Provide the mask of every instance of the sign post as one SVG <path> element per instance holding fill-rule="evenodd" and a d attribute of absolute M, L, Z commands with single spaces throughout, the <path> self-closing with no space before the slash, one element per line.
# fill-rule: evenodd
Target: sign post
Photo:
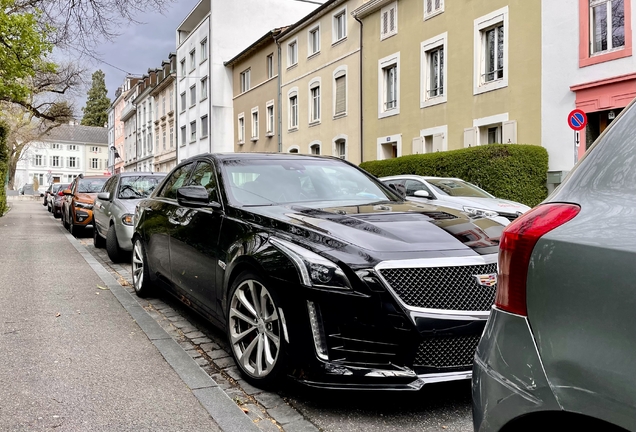
<path fill-rule="evenodd" d="M 574 163 L 576 164 L 578 161 L 578 151 L 580 144 L 580 135 L 579 131 L 583 130 L 587 124 L 587 117 L 584 111 L 579 109 L 575 109 L 568 114 L 568 124 L 570 128 L 574 130 Z"/>

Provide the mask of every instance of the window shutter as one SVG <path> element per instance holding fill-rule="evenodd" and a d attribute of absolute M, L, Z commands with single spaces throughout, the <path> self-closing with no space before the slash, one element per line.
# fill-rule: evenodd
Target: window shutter
<path fill-rule="evenodd" d="M 389 30 L 390 32 L 394 32 L 395 30 L 395 8 L 391 8 L 389 11 Z"/>
<path fill-rule="evenodd" d="M 439 152 L 443 151 L 444 133 L 434 134 L 433 136 L 432 151 L 435 152 Z"/>
<path fill-rule="evenodd" d="M 382 18 L 382 34 L 387 34 L 388 32 L 388 12 L 384 12 Z"/>
<path fill-rule="evenodd" d="M 517 142 L 517 124 L 514 120 L 512 121 L 506 121 L 502 123 L 502 132 L 503 138 L 502 143 L 509 144 L 509 143 L 516 144 Z"/>
<path fill-rule="evenodd" d="M 342 76 L 335 79 L 336 87 L 336 95 L 335 110 L 335 114 L 340 114 L 346 112 L 346 76 Z"/>
<path fill-rule="evenodd" d="M 464 130 L 464 146 L 465 148 L 474 146 L 478 145 L 477 137 L 478 129 L 479 128 L 467 128 L 465 129 Z"/>
<path fill-rule="evenodd" d="M 412 153 L 415 154 L 422 154 L 423 152 L 423 137 L 414 137 L 412 141 Z"/>

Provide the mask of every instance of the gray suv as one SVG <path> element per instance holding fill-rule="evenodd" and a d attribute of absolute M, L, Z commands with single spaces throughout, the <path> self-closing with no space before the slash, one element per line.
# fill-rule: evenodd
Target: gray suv
<path fill-rule="evenodd" d="M 132 251 L 133 217 L 137 203 L 142 199 L 147 198 L 156 188 L 166 175 L 165 173 L 126 172 L 114 175 L 107 181 L 95 200 L 93 210 L 95 224 L 94 228 L 93 237 L 95 247 L 100 248 L 105 246 L 110 259 L 116 263 L 122 261 L 124 253 Z"/>
<path fill-rule="evenodd" d="M 499 259 L 499 281 L 495 305 L 478 346 L 473 369 L 473 418 L 475 432 L 544 430 L 611 431 L 636 430 L 636 110 L 632 102 L 600 137 L 559 188 L 542 204 L 525 214 L 507 227 L 501 239 Z"/>

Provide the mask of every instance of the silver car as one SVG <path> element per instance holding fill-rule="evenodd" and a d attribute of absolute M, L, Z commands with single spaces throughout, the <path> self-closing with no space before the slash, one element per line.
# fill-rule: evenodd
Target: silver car
<path fill-rule="evenodd" d="M 479 432 L 552 430 L 583 431 L 636 431 L 636 423 L 636 157 L 636 108 L 632 102 L 603 133 L 561 185 L 547 200 L 506 227 L 500 242 L 499 263 L 499 280 L 495 305 L 478 346 L 473 369 L 473 412 L 474 430 Z"/>
<path fill-rule="evenodd" d="M 164 173 L 125 172 L 114 175 L 107 181 L 95 200 L 93 210 L 95 220 L 93 238 L 95 247 L 99 248 L 106 247 L 109 258 L 116 263 L 122 261 L 124 253 L 132 251 L 133 217 L 136 205 L 141 200 L 148 197 L 165 177 Z"/>
<path fill-rule="evenodd" d="M 438 205 L 457 209 L 465 212 L 474 217 L 488 217 L 506 225 L 531 208 L 520 203 L 495 197 L 477 186 L 461 179 L 448 177 L 436 177 L 412 175 L 399 175 L 379 178 L 386 184 L 396 184 L 402 186 L 406 191 L 406 196 L 408 200 Z"/>

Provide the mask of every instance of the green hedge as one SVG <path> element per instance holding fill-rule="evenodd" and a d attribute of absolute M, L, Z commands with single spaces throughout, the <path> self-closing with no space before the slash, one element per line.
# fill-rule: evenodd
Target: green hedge
<path fill-rule="evenodd" d="M 426 176 L 455 177 L 463 179 L 479 186 L 497 197 L 520 202 L 532 207 L 544 200 L 547 196 L 546 179 L 548 168 L 548 155 L 546 149 L 540 146 L 512 144 L 493 144 L 463 149 L 429 154 L 410 155 L 388 160 L 363 162 L 360 167 L 378 177 L 406 174 L 412 174 Z"/>
<path fill-rule="evenodd" d="M 0 123 L 0 217 L 7 211 L 6 194 L 5 184 L 8 171 L 8 158 L 6 146 L 6 142 L 7 130 L 6 125 Z"/>

